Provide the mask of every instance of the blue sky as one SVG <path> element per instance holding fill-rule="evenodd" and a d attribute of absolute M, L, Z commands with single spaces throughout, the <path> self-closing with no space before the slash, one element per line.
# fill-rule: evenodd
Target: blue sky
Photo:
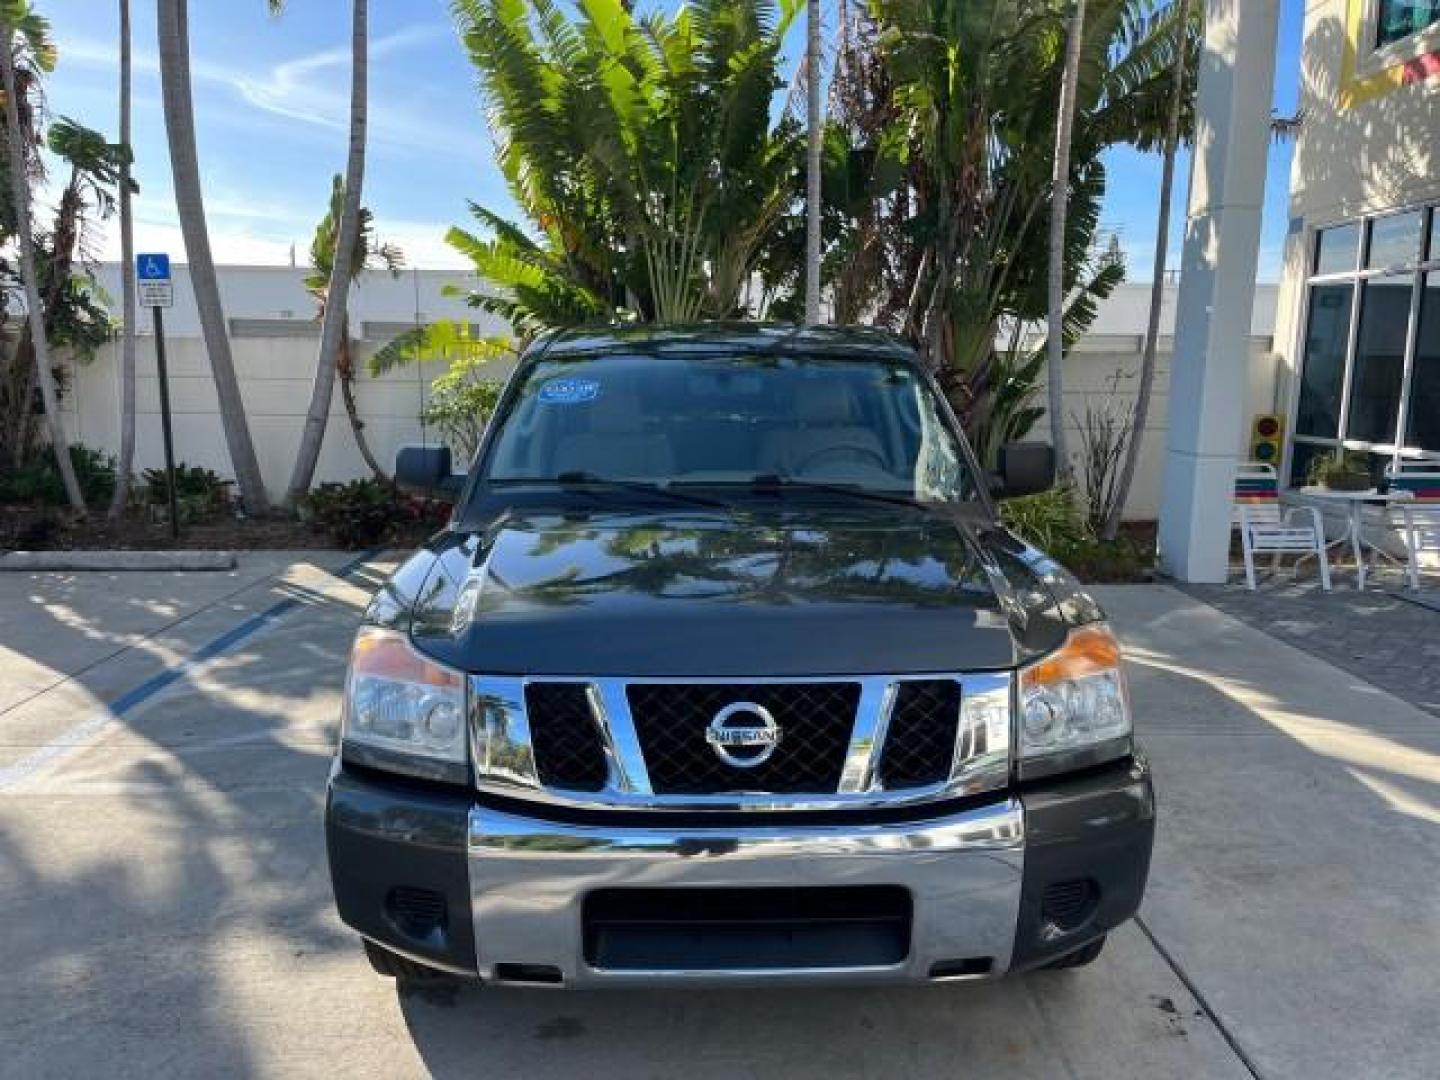
<path fill-rule="evenodd" d="M 263 0 L 190 0 L 191 46 L 201 164 L 213 247 L 219 262 L 287 263 L 292 244 L 303 264 L 314 223 L 324 212 L 332 174 L 343 169 L 348 101 L 348 4 L 338 0 L 293 0 L 281 18 L 270 18 Z M 464 264 L 442 243 L 445 229 L 466 219 L 466 200 L 506 205 L 474 83 L 443 0 L 371 3 L 370 135 L 364 196 L 383 238 L 400 244 L 412 266 L 460 269 Z M 114 4 L 96 0 L 39 0 L 38 6 L 51 20 L 61 59 L 47 89 L 50 110 L 115 134 L 118 21 Z M 160 100 L 155 45 L 154 4 L 132 0 L 135 60 L 134 139 L 140 195 L 135 204 L 138 249 L 184 252 L 175 218 Z M 1159 157 L 1119 151 L 1112 156 L 1104 225 L 1119 233 L 1130 257 L 1131 280 L 1149 279 L 1160 168 Z M 1272 149 L 1260 277 L 1276 279 L 1285 227 L 1290 150 Z M 1294 110 L 1303 0 L 1285 0 L 1275 106 L 1286 115 Z M 116 257 L 119 239 L 112 228 L 95 245 L 103 257 Z M 1182 162 L 1175 224 L 1178 237 L 1187 171 Z M 791 34 L 791 61 L 801 45 L 799 34 Z M 1172 244 L 1171 266 L 1178 266 L 1178 249 Z"/>

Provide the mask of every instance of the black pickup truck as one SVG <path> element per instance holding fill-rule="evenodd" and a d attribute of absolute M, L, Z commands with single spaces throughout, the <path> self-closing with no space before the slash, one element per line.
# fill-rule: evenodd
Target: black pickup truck
<path fill-rule="evenodd" d="M 558 334 L 535 343 L 517 365 L 467 476 L 452 476 L 448 451 L 406 448 L 396 464 L 400 482 L 456 498 L 450 525 L 401 565 L 370 603 L 354 645 L 324 819 L 337 907 L 381 973 L 407 979 L 465 976 L 494 984 L 593 986 L 955 981 L 1088 963 L 1141 902 L 1153 842 L 1154 802 L 1148 766 L 1136 749 L 1120 650 L 1099 606 L 1061 567 L 998 524 L 991 492 L 1022 493 L 1050 482 L 1023 448 L 1009 451 L 997 476 L 982 473 L 941 393 L 909 349 L 879 332 L 722 325 Z"/>

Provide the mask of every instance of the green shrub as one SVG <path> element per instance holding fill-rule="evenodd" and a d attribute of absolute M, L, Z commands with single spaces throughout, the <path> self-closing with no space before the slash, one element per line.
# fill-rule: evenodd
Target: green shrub
<path fill-rule="evenodd" d="M 1151 580 L 1154 566 L 1154 544 L 1144 545 L 1123 533 L 1114 541 L 1109 542 L 1097 539 L 1087 539 L 1077 544 L 1065 545 L 1050 553 L 1084 583 L 1119 583 Z"/>
<path fill-rule="evenodd" d="M 487 422 L 497 403 L 503 387 L 500 382 L 480 378 L 470 368 L 458 365 L 434 380 L 428 404 L 419 416 L 423 424 L 436 427 L 458 461 L 467 462 L 473 457 Z"/>
<path fill-rule="evenodd" d="M 1079 546 L 1093 537 L 1071 487 L 1056 487 L 1036 494 L 1001 500 L 999 504 L 1000 519 L 1007 527 L 1029 543 L 1059 558 L 1064 549 Z"/>
<path fill-rule="evenodd" d="M 208 468 L 180 463 L 175 467 L 177 511 L 182 524 L 208 520 L 230 508 L 232 501 L 231 489 L 234 482 L 224 479 Z M 147 506 L 168 508 L 168 485 L 166 471 L 162 468 L 151 468 L 142 473 L 142 496 Z"/>
<path fill-rule="evenodd" d="M 382 542 L 398 524 L 413 519 L 406 506 L 397 498 L 390 487 L 370 478 L 343 483 L 325 483 L 317 486 L 304 499 L 303 506 L 314 524 L 342 548 L 351 549 L 373 547 Z"/>
<path fill-rule="evenodd" d="M 0 501 L 18 503 L 61 506 L 68 502 L 62 478 L 53 451 L 47 447 L 42 453 L 0 479 Z M 113 495 L 116 483 L 116 459 L 103 451 L 80 444 L 72 444 L 70 448 L 71 459 L 81 491 L 87 503 L 93 505 L 107 503 Z"/>

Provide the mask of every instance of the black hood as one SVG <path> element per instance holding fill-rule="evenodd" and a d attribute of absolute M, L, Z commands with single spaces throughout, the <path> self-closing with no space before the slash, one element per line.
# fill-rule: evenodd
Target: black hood
<path fill-rule="evenodd" d="M 738 678 L 909 673 L 1004 669 L 1059 642 L 1066 622 L 1042 573 L 1024 559 L 1027 549 L 1005 533 L 935 512 L 913 509 L 804 507 L 764 514 L 740 511 L 508 516 L 480 532 L 443 534 L 400 571 L 372 605 L 371 620 L 408 624 L 417 647 L 453 667 L 496 674 Z"/>

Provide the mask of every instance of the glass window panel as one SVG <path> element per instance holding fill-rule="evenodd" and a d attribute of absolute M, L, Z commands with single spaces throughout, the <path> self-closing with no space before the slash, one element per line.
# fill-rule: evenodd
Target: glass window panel
<path fill-rule="evenodd" d="M 1426 275 L 1420 318 L 1409 408 L 1407 445 L 1440 453 L 1440 272 Z"/>
<path fill-rule="evenodd" d="M 1374 219 L 1371 224 L 1371 236 L 1366 268 L 1379 269 L 1413 265 L 1418 257 L 1422 226 L 1422 211 L 1414 211 Z"/>
<path fill-rule="evenodd" d="M 1315 458 L 1332 452 L 1335 447 L 1327 445 L 1319 445 L 1297 442 L 1293 444 L 1290 472 L 1289 487 L 1303 487 L 1309 483 L 1308 475 L 1311 464 Z"/>
<path fill-rule="evenodd" d="M 1333 438 L 1337 436 L 1346 351 L 1354 286 L 1347 283 L 1312 286 L 1307 329 L 1303 352 L 1302 381 L 1295 429 L 1298 434 Z"/>
<path fill-rule="evenodd" d="M 1440 259 L 1440 208 L 1431 210 L 1431 221 L 1429 245 L 1427 258 L 1432 260 Z"/>
<path fill-rule="evenodd" d="M 1352 223 L 1322 230 L 1318 233 L 1315 274 L 1329 274 L 1351 272 L 1356 268 L 1360 235 L 1360 223 Z"/>
<path fill-rule="evenodd" d="M 1409 313 L 1413 289 L 1413 276 L 1373 279 L 1363 286 L 1359 330 L 1351 383 L 1346 438 L 1379 443 L 1391 443 L 1396 432 Z"/>
<path fill-rule="evenodd" d="M 1379 0 L 1379 14 L 1377 32 L 1377 47 L 1381 48 L 1420 31 L 1432 23 L 1440 21 L 1440 0 Z"/>

